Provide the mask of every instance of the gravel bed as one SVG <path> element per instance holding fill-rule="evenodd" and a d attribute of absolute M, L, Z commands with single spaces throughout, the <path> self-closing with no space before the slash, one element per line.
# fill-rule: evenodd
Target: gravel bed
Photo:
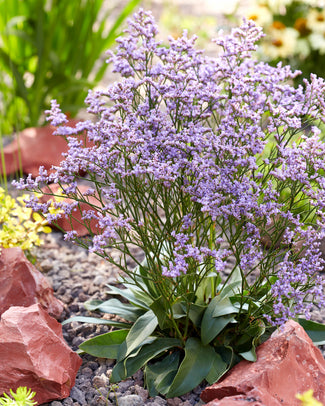
<path fill-rule="evenodd" d="M 34 253 L 37 258 L 36 266 L 47 278 L 53 287 L 55 294 L 65 305 L 64 311 L 61 317 L 60 322 L 72 316 L 96 316 L 96 313 L 92 313 L 84 309 L 84 301 L 91 299 L 108 299 L 106 284 L 116 283 L 117 269 L 95 254 L 90 254 L 85 250 L 64 240 L 61 232 L 53 232 L 43 237 L 44 242 L 42 246 L 35 249 Z M 44 404 L 44 406 L 76 406 L 93 405 L 104 406 L 108 405 L 129 406 L 141 406 L 145 405 L 158 406 L 190 406 L 204 404 L 200 399 L 200 394 L 205 385 L 200 386 L 184 396 L 168 399 L 158 396 L 150 398 L 146 389 L 144 389 L 143 372 L 139 371 L 130 378 L 112 387 L 110 386 L 109 379 L 115 360 L 95 358 L 87 354 L 82 354 L 81 357 L 83 361 L 76 377 L 76 383 L 72 389 L 69 397 L 63 400 Z M 86 339 L 109 331 L 110 327 L 73 322 L 63 326 L 63 335 L 68 344 L 73 350 L 77 350 L 79 345 Z"/>

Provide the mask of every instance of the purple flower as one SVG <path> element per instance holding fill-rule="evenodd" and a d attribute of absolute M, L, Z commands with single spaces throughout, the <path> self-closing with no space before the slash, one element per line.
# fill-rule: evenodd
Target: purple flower
<path fill-rule="evenodd" d="M 64 190 L 66 197 L 74 198 L 81 171 L 96 185 L 83 196 L 76 196 L 79 202 L 89 202 L 86 197 L 91 194 L 99 203 L 81 214 L 84 221 L 98 219 L 99 233 L 90 237 L 89 250 L 105 255 L 105 249 L 114 246 L 128 256 L 128 246 L 136 245 L 143 250 L 147 258 L 154 258 L 162 275 L 177 278 L 208 275 L 210 271 L 223 272 L 231 254 L 243 276 L 252 277 L 260 271 L 256 285 L 266 283 L 270 287 L 274 314 L 265 316 L 273 323 L 282 323 L 288 317 L 309 311 L 308 294 L 324 302 L 320 287 L 324 282 L 318 275 L 323 266 L 320 256 L 318 242 L 325 229 L 325 149 L 319 129 L 319 120 L 325 121 L 325 83 L 314 75 L 302 86 L 295 88 L 288 83 L 299 73 L 279 64 L 275 67 L 256 61 L 252 56 L 263 33 L 252 21 L 246 21 L 227 36 L 222 35 L 214 41 L 221 49 L 217 57 L 208 57 L 194 46 L 196 37 L 189 38 L 186 32 L 178 39 L 169 38 L 169 46 L 164 46 L 155 38 L 158 31 L 151 13 L 140 10 L 129 23 L 125 37 L 118 39 L 117 51 L 109 53 L 108 61 L 113 64 L 113 71 L 120 74 L 121 80 L 102 90 L 90 91 L 86 99 L 88 112 L 96 115 L 97 122 L 86 121 L 73 128 L 63 125 L 56 132 L 66 138 L 70 148 L 64 160 L 49 176 L 43 169 L 35 182 L 30 178 L 15 184 L 20 188 L 37 189 L 40 183 L 53 181 L 68 185 Z M 68 123 L 54 100 L 48 116 L 54 125 Z M 272 250 L 263 249 L 259 238 L 267 233 L 272 241 Z M 66 203 L 57 205 L 65 210 L 65 215 L 73 216 L 75 205 Z M 29 206 L 47 212 L 48 206 L 31 199 Z M 302 240 L 307 251 L 301 257 L 293 251 Z M 306 123 L 311 124 L 310 131 L 306 131 Z M 85 132 L 89 142 L 85 148 Z M 283 256 L 281 267 L 276 265 Z"/>

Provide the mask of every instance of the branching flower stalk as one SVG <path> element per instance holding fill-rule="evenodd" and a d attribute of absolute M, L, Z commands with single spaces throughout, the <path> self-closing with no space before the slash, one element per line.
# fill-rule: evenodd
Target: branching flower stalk
<path fill-rule="evenodd" d="M 52 125 L 58 126 L 56 134 L 67 138 L 69 150 L 60 166 L 50 175 L 41 167 L 38 179 L 28 178 L 16 183 L 19 188 L 39 191 L 43 183 L 57 182 L 71 202 L 61 201 L 53 203 L 71 218 L 81 202 L 90 207 L 81 214 L 90 234 L 88 239 L 79 239 L 74 231 L 66 233 L 66 237 L 100 255 L 124 272 L 124 282 L 133 290 L 131 303 L 140 307 L 141 316 L 134 329 L 147 317 L 152 324 L 155 337 L 177 337 L 184 348 L 198 344 L 191 337 L 201 337 L 205 352 L 209 343 L 217 349 L 223 339 L 227 348 L 236 348 L 244 357 L 265 329 L 282 324 L 289 318 L 303 315 L 308 319 L 313 302 L 321 307 L 325 304 L 323 291 L 324 281 L 319 272 L 324 268 L 319 246 L 325 230 L 325 146 L 320 136 L 325 110 L 325 82 L 313 75 L 296 89 L 289 84 L 298 73 L 285 66 L 272 67 L 253 58 L 257 41 L 264 35 L 252 21 L 246 21 L 227 36 L 220 35 L 214 42 L 222 51 L 213 59 L 195 48 L 195 37 L 169 38 L 169 46 L 164 46 L 154 38 L 158 31 L 151 14 L 140 10 L 129 23 L 126 36 L 118 40 L 116 52 L 109 52 L 108 61 L 122 79 L 102 90 L 90 91 L 86 100 L 89 110 L 98 120 L 79 122 L 75 129 L 67 126 L 67 119 L 54 100 L 47 115 Z M 55 221 L 62 213 L 49 214 L 50 202 L 42 203 L 32 197 L 27 206 L 44 213 L 48 221 Z M 136 350 L 130 343 L 136 335 L 132 327 L 125 341 L 127 349 L 116 357 L 120 363 Z M 82 172 L 88 174 L 89 190 L 83 195 L 76 184 Z M 120 262 L 110 254 L 112 247 L 122 252 Z M 94 218 L 98 223 L 97 233 L 93 233 L 89 224 Z M 142 251 L 142 259 L 132 254 L 134 246 Z M 131 258 L 135 264 L 135 270 L 127 266 Z M 88 196 L 98 199 L 96 204 L 90 202 Z M 175 396 L 176 391 L 168 388 L 168 394 Z M 87 148 L 83 140 L 86 134 Z"/>

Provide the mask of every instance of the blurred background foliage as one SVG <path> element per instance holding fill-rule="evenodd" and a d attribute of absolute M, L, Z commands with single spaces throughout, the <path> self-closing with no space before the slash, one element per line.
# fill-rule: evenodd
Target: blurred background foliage
<path fill-rule="evenodd" d="M 290 64 L 293 68 L 302 70 L 303 75 L 297 79 L 296 84 L 302 81 L 302 77 L 309 77 L 311 72 L 325 77 L 325 17 L 324 0 L 236 0 L 230 0 L 226 3 L 213 0 L 204 0 L 199 5 L 191 0 L 124 0 L 120 2 L 104 0 L 0 0 L 0 136 L 9 135 L 27 127 L 44 124 L 44 110 L 48 108 L 51 99 L 57 99 L 63 110 L 73 117 L 81 110 L 88 89 L 94 87 L 103 80 L 107 65 L 103 63 L 105 51 L 114 45 L 116 37 L 121 34 L 124 21 L 140 5 L 148 9 L 152 8 L 165 41 L 168 35 L 176 37 L 182 34 L 183 29 L 187 29 L 190 35 L 198 35 L 198 47 L 216 52 L 209 39 L 216 36 L 220 28 L 230 32 L 231 27 L 240 24 L 243 17 L 251 18 L 264 29 L 266 36 L 261 42 L 258 54 L 258 58 L 274 65 L 281 61 Z"/>
<path fill-rule="evenodd" d="M 64 110 L 74 117 L 82 105 L 88 89 L 98 83 L 105 73 L 106 64 L 96 64 L 107 49 L 112 46 L 117 36 L 121 34 L 121 25 L 140 2 L 140 0 L 129 0 L 109 26 L 107 22 L 112 10 L 107 7 L 103 8 L 104 0 L 0 0 L 0 136 L 28 127 L 43 124 L 43 111 L 48 108 L 51 99 L 57 99 Z"/>
<path fill-rule="evenodd" d="M 252 0 L 249 7 L 242 10 L 238 17 L 245 17 L 254 20 L 258 25 L 262 27 L 265 34 L 264 38 L 261 42 L 258 54 L 260 59 L 274 65 L 281 61 L 285 64 L 290 64 L 293 69 L 301 70 L 302 75 L 295 80 L 296 85 L 302 82 L 303 78 L 309 78 L 312 72 L 324 78 L 325 74 L 325 0 Z M 234 19 L 232 15 L 228 15 L 230 21 L 238 23 L 240 18 Z M 236 6 L 240 7 L 240 0 Z"/>

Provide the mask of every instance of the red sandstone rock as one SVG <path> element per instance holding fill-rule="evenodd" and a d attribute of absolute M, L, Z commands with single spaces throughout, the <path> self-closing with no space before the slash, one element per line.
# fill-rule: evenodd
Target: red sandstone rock
<path fill-rule="evenodd" d="M 13 174 L 19 171 L 21 167 L 23 172 L 27 174 L 31 173 L 33 177 L 39 176 L 39 166 L 43 166 L 49 171 L 53 165 L 59 165 L 63 158 L 61 154 L 68 151 L 68 146 L 66 141 L 63 137 L 53 135 L 53 133 L 56 129 L 56 127 L 48 125 L 49 126 L 30 128 L 26 129 L 21 132 L 17 138 L 3 149 L 5 169 L 7 174 Z M 70 120 L 68 125 L 75 126 L 77 122 L 76 120 Z M 0 166 L 0 174 L 3 174 L 3 162 Z"/>
<path fill-rule="evenodd" d="M 1 249 L 0 258 L 0 315 L 12 306 L 29 306 L 36 303 L 40 303 L 46 310 L 50 314 L 58 318 L 61 314 L 63 310 L 63 303 L 53 296 L 53 290 L 44 276 L 37 270 L 35 266 L 28 261 L 21 248 L 13 248 Z"/>
<path fill-rule="evenodd" d="M 295 394 L 304 392 L 313 388 L 315 398 L 325 404 L 325 361 L 319 349 L 315 347 L 303 328 L 297 322 L 289 321 L 280 329 L 273 333 L 271 338 L 257 348 L 257 361 L 253 363 L 242 361 L 229 371 L 223 380 L 205 389 L 201 395 L 202 401 L 209 402 L 208 406 L 235 405 L 236 396 L 241 395 L 254 399 L 262 405 L 267 406 L 300 406 L 301 402 L 295 398 Z M 224 398 L 225 404 L 217 401 Z M 236 403 L 241 406 L 246 403 Z"/>
<path fill-rule="evenodd" d="M 214 400 L 205 405 L 206 406 L 267 406 L 256 400 L 255 399 L 255 398 L 243 395 L 237 395 L 239 396 L 225 397 L 220 400 Z"/>
<path fill-rule="evenodd" d="M 88 210 L 92 210 L 91 204 L 98 206 L 99 202 L 96 198 L 92 196 L 88 196 L 87 198 L 90 204 L 84 203 L 80 203 L 79 205 L 73 213 L 74 220 L 72 218 L 71 225 L 69 218 L 63 216 L 57 220 L 57 224 L 59 228 L 63 229 L 64 231 L 68 231 L 75 230 L 79 237 L 89 234 L 88 229 L 82 224 L 79 223 L 82 222 L 82 213 Z M 60 187 L 60 186 L 56 184 L 52 184 L 42 188 L 43 193 L 49 193 L 49 188 L 52 193 L 56 193 Z M 93 233 L 97 234 L 99 230 L 98 226 L 98 222 L 93 218 L 90 222 L 90 227 Z M 80 184 L 82 185 L 78 185 L 79 191 L 83 194 L 90 188 L 85 185 Z M 41 202 L 46 202 L 52 197 L 45 194 L 40 198 Z M 72 199 L 65 199 L 66 202 L 72 202 Z"/>
<path fill-rule="evenodd" d="M 20 386 L 25 386 L 36 392 L 35 400 L 40 404 L 53 400 L 67 398 L 75 382 L 76 374 L 82 362 L 81 358 L 68 347 L 63 338 L 61 325 L 53 318 L 38 304 L 27 307 L 12 307 L 2 314 L 0 324 L 0 395 L 4 392 L 8 393 L 10 388 L 15 390 Z"/>

